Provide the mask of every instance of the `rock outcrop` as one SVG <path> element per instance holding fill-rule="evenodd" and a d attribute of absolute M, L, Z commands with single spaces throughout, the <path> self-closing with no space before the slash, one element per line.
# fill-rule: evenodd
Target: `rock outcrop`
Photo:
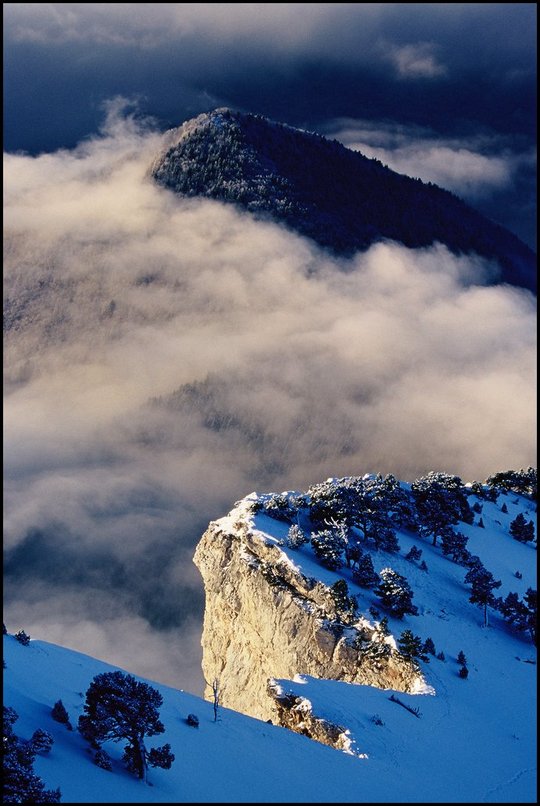
<path fill-rule="evenodd" d="M 269 695 L 269 682 L 274 678 L 293 679 L 295 675 L 302 674 L 411 692 L 424 680 L 416 665 L 396 652 L 394 640 L 385 636 L 366 618 L 352 624 L 341 621 L 329 588 L 320 581 L 304 576 L 277 543 L 260 529 L 252 505 L 255 497 L 247 497 L 225 518 L 210 524 L 197 547 L 194 560 L 203 577 L 206 593 L 206 602 L 203 633 L 203 672 L 208 685 L 206 695 L 211 699 L 213 681 L 218 681 L 220 702 L 225 706 L 261 719 L 284 723 L 283 714 L 292 703 L 280 703 L 278 698 Z M 302 724 L 301 731 L 311 735 L 308 725 Z"/>

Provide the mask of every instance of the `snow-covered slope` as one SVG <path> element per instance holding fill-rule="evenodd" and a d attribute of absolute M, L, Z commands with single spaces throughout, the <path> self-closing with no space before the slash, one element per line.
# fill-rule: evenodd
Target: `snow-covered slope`
<path fill-rule="evenodd" d="M 399 530 L 400 552 L 372 551 L 375 570 L 390 566 L 408 578 L 419 614 L 398 619 L 389 615 L 389 629 L 395 641 L 405 628 L 434 641 L 437 652 L 444 652 L 444 661 L 432 655 L 429 663 L 419 662 L 425 683 L 409 693 L 298 674 L 291 679 L 275 679 L 274 690 L 282 696 L 290 695 L 301 720 L 311 714 L 346 730 L 345 753 L 288 730 L 222 707 L 215 723 L 212 704 L 186 693 L 149 681 L 164 696 L 160 713 L 166 732 L 147 741 L 150 748 L 168 742 L 176 758 L 170 770 L 151 769 L 148 786 L 128 773 L 121 762 L 122 743 L 104 745 L 114 762 L 111 772 L 96 767 L 89 746 L 76 730 L 70 731 L 51 718 L 51 707 L 61 698 L 75 727 L 83 709 L 85 693 L 94 675 L 114 669 L 110 665 L 70 650 L 37 640 L 24 647 L 11 635 L 4 635 L 4 703 L 20 714 L 13 730 L 26 740 L 40 727 L 55 738 L 50 754 L 36 756 L 35 769 L 50 790 L 60 786 L 64 802 L 536 802 L 536 649 L 526 633 L 515 633 L 492 609 L 489 627 L 483 627 L 483 611 L 469 601 L 470 587 L 464 584 L 466 568 L 443 557 L 440 548 L 406 530 Z M 535 546 L 518 542 L 509 535 L 509 525 L 520 511 L 533 518 L 534 503 L 526 497 L 510 493 L 482 503 L 483 529 L 478 522 L 458 526 L 469 539 L 468 547 L 501 582 L 500 597 L 517 590 L 521 598 L 528 587 L 535 587 Z M 224 535 L 242 528 L 283 554 L 290 566 L 328 586 L 343 577 L 358 600 L 360 618 L 374 621 L 370 608 L 382 607 L 373 590 L 356 586 L 347 567 L 335 572 L 319 565 L 308 543 L 295 550 L 286 545 L 287 524 L 253 509 L 251 495 L 218 523 Z M 404 557 L 413 544 L 421 546 L 428 571 Z M 469 674 L 466 680 L 459 676 L 458 652 L 466 655 Z M 190 712 L 199 716 L 199 728 L 190 727 L 185 720 Z"/>
<path fill-rule="evenodd" d="M 397 801 L 417 800 L 439 802 L 526 802 L 535 800 L 536 650 L 529 634 L 512 630 L 495 608 L 489 608 L 489 626 L 485 628 L 483 610 L 469 601 L 471 586 L 464 581 L 468 568 L 442 555 L 441 547 L 404 528 L 398 531 L 399 552 L 370 549 L 376 573 L 389 566 L 409 581 L 419 613 L 398 619 L 385 609 L 374 590 L 356 585 L 351 569 L 330 570 L 319 563 L 309 542 L 294 550 L 286 543 L 290 522 L 270 517 L 259 507 L 268 497 L 255 494 L 240 502 L 228 516 L 212 524 L 195 556 L 204 569 L 208 552 L 220 553 L 220 542 L 225 546 L 223 558 L 214 565 L 225 569 L 227 577 L 238 573 L 237 555 L 248 567 L 244 574 L 260 577 L 251 583 L 257 606 L 250 609 L 243 586 L 228 582 L 215 587 L 210 566 L 206 568 L 207 603 L 211 595 L 225 614 L 221 623 L 215 625 L 217 608 L 211 609 L 212 618 L 205 620 L 204 661 L 206 676 L 220 675 L 226 686 L 228 704 L 242 708 L 241 671 L 235 667 L 248 649 L 256 654 L 259 679 L 275 676 L 280 696 L 291 695 L 287 712 L 280 712 L 282 723 L 313 734 L 311 716 L 348 730 L 348 746 L 363 758 L 363 785 L 366 800 L 382 796 L 377 781 L 384 780 L 387 799 Z M 304 642 L 300 616 L 295 623 L 291 614 L 297 601 L 299 612 L 313 605 L 302 599 L 299 585 L 290 597 L 291 575 L 281 569 L 293 567 L 302 579 L 315 579 L 329 587 L 342 578 L 358 602 L 357 625 L 378 621 L 370 610 L 377 608 L 381 617 L 387 616 L 391 636 L 387 639 L 395 646 L 404 630 L 410 630 L 424 641 L 430 637 L 444 660 L 428 654 L 429 662 L 418 662 L 425 684 L 403 687 L 392 702 L 390 689 L 350 683 L 351 669 L 334 661 L 340 654 L 340 642 L 329 643 L 328 666 L 338 670 L 339 680 L 320 680 L 311 674 L 312 657 L 306 650 L 294 654 L 276 630 L 268 641 L 264 625 L 272 618 L 278 630 L 285 619 L 298 625 L 297 641 Z M 529 587 L 536 589 L 534 544 L 518 542 L 509 533 L 510 524 L 521 511 L 528 520 L 534 518 L 535 505 L 529 498 L 509 492 L 501 494 L 496 502 L 482 499 L 481 517 L 476 512 L 473 523 L 459 522 L 459 531 L 468 538 L 467 547 L 501 583 L 494 593 L 504 599 L 513 590 L 521 599 Z M 420 547 L 427 570 L 405 557 L 413 545 Z M 297 675 L 293 682 L 272 669 L 296 664 Z M 460 677 L 459 652 L 467 657 L 468 679 Z M 282 621 L 263 610 L 269 601 L 282 615 Z M 268 701 L 264 687 L 258 683 L 260 710 Z M 359 673 L 372 662 L 359 653 Z M 333 628 L 323 612 L 321 623 L 331 636 Z M 300 510 L 299 522 L 308 530 L 305 508 Z M 256 714 L 255 692 L 250 690 L 250 706 Z M 237 601 L 232 611 L 227 605 L 237 594 Z M 294 501 L 297 492 L 280 495 Z M 401 705 L 420 711 L 419 717 Z M 271 574 L 267 564 L 273 556 Z"/>
<path fill-rule="evenodd" d="M 76 731 L 70 731 L 52 719 L 50 712 L 56 700 L 61 699 L 74 725 L 82 712 L 85 693 L 94 675 L 113 670 L 111 666 L 79 653 L 36 639 L 24 647 L 10 635 L 4 637 L 4 703 L 20 714 L 13 731 L 23 739 L 29 739 L 37 727 L 47 731 L 55 738 L 49 755 L 36 757 L 35 769 L 50 790 L 60 786 L 63 802 L 86 803 L 150 802 L 154 803 L 203 802 L 355 802 L 362 798 L 364 766 L 360 760 L 288 731 L 220 707 L 215 723 L 212 704 L 181 691 L 151 682 L 164 697 L 160 713 L 166 732 L 148 741 L 149 747 L 169 742 L 176 757 L 170 770 L 153 769 L 149 773 L 149 785 L 144 784 L 126 771 L 121 762 L 122 744 L 109 744 L 104 747 L 114 760 L 112 772 L 100 769 L 93 762 L 89 746 Z M 190 727 L 185 720 L 191 712 L 199 717 L 199 728 Z M 384 800 L 384 787 L 381 783 L 379 800 Z"/>

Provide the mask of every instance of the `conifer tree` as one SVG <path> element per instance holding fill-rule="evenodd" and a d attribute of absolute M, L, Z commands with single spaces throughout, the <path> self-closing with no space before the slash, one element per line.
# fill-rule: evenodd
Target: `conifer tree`
<path fill-rule="evenodd" d="M 18 715 L 13 708 L 3 706 L 3 803 L 60 803 L 61 796 L 60 789 L 52 790 L 47 790 L 42 780 L 34 771 L 33 767 L 35 755 L 35 751 L 31 743 L 22 740 L 13 732 L 13 724 L 18 720 Z"/>
<path fill-rule="evenodd" d="M 401 654 L 410 659 L 417 658 L 426 662 L 429 662 L 429 658 L 426 653 L 424 643 L 420 637 L 412 633 L 412 631 L 407 629 L 402 632 L 398 640 L 398 644 Z"/>
<path fill-rule="evenodd" d="M 55 704 L 51 710 L 51 715 L 54 720 L 67 726 L 69 730 L 72 730 L 72 726 L 71 726 L 68 713 L 60 698 Z"/>
<path fill-rule="evenodd" d="M 381 579 L 375 590 L 385 607 L 394 615 L 401 619 L 407 613 L 414 615 L 418 613 L 416 606 L 412 604 L 413 592 L 408 583 L 406 578 L 390 568 L 385 568 L 380 573 Z"/>
<path fill-rule="evenodd" d="M 314 552 L 321 563 L 332 570 L 336 570 L 343 566 L 343 557 L 345 545 L 341 535 L 335 531 L 330 529 L 326 529 L 312 534 L 311 538 L 311 542 Z"/>
<path fill-rule="evenodd" d="M 379 575 L 375 572 L 371 556 L 367 551 L 361 557 L 357 568 L 353 569 L 352 576 L 354 582 L 363 587 L 372 588 L 379 580 Z"/>
<path fill-rule="evenodd" d="M 436 651 L 434 643 L 432 637 L 427 637 L 424 643 L 424 651 L 434 656 L 436 655 Z"/>
<path fill-rule="evenodd" d="M 472 592 L 469 601 L 476 604 L 484 609 L 484 626 L 488 627 L 488 606 L 493 606 L 496 601 L 492 591 L 502 585 L 501 581 L 496 581 L 492 575 L 481 563 L 477 563 L 469 569 L 465 577 L 465 582 L 472 585 Z"/>
<path fill-rule="evenodd" d="M 509 530 L 511 535 L 518 541 L 524 543 L 533 541 L 535 536 L 534 522 L 532 520 L 527 522 L 523 514 L 519 513 L 516 517 L 510 524 Z"/>
<path fill-rule="evenodd" d="M 145 736 L 152 736 L 164 732 L 164 727 L 159 718 L 158 708 L 162 705 L 162 696 L 157 690 L 145 683 L 136 680 L 133 676 L 119 671 L 95 675 L 86 693 L 85 712 L 79 719 L 79 728 L 82 734 L 99 748 L 102 743 L 109 740 L 116 741 L 127 740 L 123 758 L 129 770 L 137 774 L 140 779 L 146 779 L 147 765 L 169 768 L 174 758 L 169 745 L 165 745 L 161 749 L 162 753 L 147 751 L 144 742 Z"/>

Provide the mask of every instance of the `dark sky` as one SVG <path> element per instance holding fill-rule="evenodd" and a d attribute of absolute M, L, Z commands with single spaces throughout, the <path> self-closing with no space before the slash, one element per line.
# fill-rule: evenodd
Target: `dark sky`
<path fill-rule="evenodd" d="M 137 102 L 140 114 L 153 116 L 161 128 L 174 126 L 199 113 L 221 105 L 259 113 L 290 124 L 327 133 L 361 149 L 381 147 L 380 138 L 400 130 L 400 141 L 386 142 L 382 160 L 403 173 L 415 169 L 420 177 L 444 184 L 511 229 L 535 249 L 536 4 L 479 3 L 455 4 L 16 4 L 4 4 L 5 38 L 4 150 L 36 153 L 74 147 L 82 138 L 97 131 L 104 118 L 103 103 L 119 94 Z M 349 137 L 341 137 L 345 118 Z"/>

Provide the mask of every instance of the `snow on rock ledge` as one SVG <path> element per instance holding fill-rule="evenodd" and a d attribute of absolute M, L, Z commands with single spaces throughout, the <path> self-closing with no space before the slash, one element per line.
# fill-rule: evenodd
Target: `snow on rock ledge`
<path fill-rule="evenodd" d="M 223 519 L 211 523 L 197 546 L 194 561 L 204 580 L 206 599 L 202 644 L 203 650 L 203 671 L 207 684 L 206 696 L 211 700 L 213 680 L 218 680 L 221 704 L 254 717 L 283 724 L 284 710 L 270 694 L 268 684 L 274 678 L 293 679 L 298 673 L 408 692 L 415 690 L 425 681 L 416 667 L 393 649 L 382 655 L 369 651 L 375 647 L 375 629 L 364 620 L 355 627 L 341 628 L 336 617 L 334 602 L 327 586 L 312 578 L 306 578 L 271 537 L 255 527 L 252 504 L 257 497 L 253 494 L 242 501 Z"/>

